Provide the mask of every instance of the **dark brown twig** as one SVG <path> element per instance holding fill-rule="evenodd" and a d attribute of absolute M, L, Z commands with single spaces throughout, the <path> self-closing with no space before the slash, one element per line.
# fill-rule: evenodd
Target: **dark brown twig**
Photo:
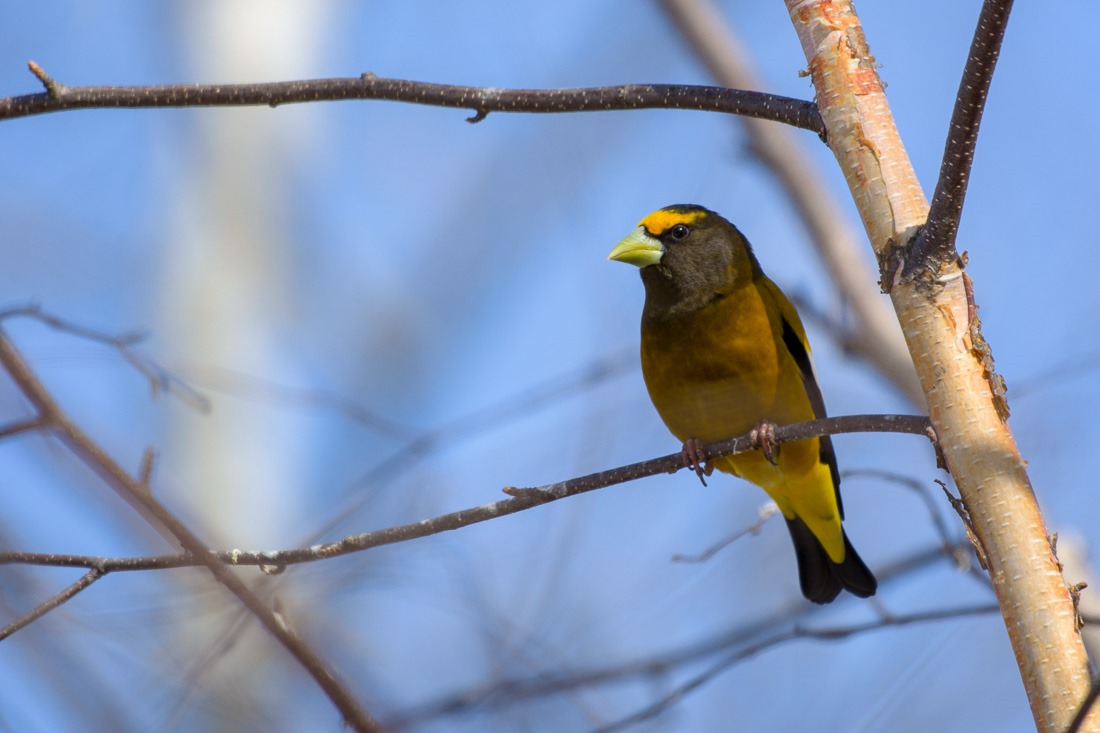
<path fill-rule="evenodd" d="M 213 551 L 204 549 L 200 556 L 190 552 L 157 557 L 108 559 L 88 556 L 35 553 L 0 552 L 0 564 L 26 564 L 98 568 L 107 572 L 156 570 L 203 565 L 213 560 L 225 565 L 263 567 L 269 572 L 277 572 L 289 565 L 311 562 L 449 531 L 528 509 L 543 504 L 629 481 L 666 473 L 673 473 L 685 467 L 683 453 L 677 452 L 665 456 L 538 487 L 527 488 L 505 487 L 511 498 L 399 526 L 348 536 L 335 542 L 288 550 L 254 551 L 231 550 Z M 924 435 L 929 421 L 926 417 L 905 415 L 858 415 L 820 419 L 776 428 L 775 439 L 777 444 L 819 436 L 861 432 L 888 432 Z M 751 438 L 746 435 L 702 447 L 705 454 L 710 459 L 752 451 Z"/>
<path fill-rule="evenodd" d="M 904 273 L 908 277 L 918 272 L 936 272 L 940 266 L 957 258 L 956 238 L 973 161 L 982 114 L 1001 47 L 1013 0 L 984 0 L 954 106 L 940 171 L 926 223 L 914 242 L 906 262 Z"/>
<path fill-rule="evenodd" d="M 25 614 L 9 623 L 0 629 L 0 642 L 13 634 L 71 599 L 105 575 L 105 573 L 97 568 L 92 568 L 79 579 L 59 593 L 54 595 Z"/>
<path fill-rule="evenodd" d="M 73 109 L 102 108 L 146 108 L 216 106 L 278 106 L 283 104 L 347 100 L 383 100 L 472 110 L 476 113 L 467 121 L 479 122 L 491 112 L 526 113 L 554 113 L 646 109 L 674 109 L 725 112 L 781 122 L 822 135 L 824 130 L 816 105 L 810 102 L 765 93 L 709 86 L 661 84 L 634 84 L 593 88 L 561 89 L 502 89 L 441 84 L 383 78 L 368 72 L 359 77 L 237 84 L 179 84 L 136 86 L 64 86 L 51 79 L 35 62 L 30 62 L 31 69 L 48 90 L 44 92 L 0 99 L 0 120 Z"/>

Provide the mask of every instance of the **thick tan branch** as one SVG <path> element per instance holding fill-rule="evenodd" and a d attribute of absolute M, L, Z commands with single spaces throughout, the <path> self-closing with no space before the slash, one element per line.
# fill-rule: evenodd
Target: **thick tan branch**
<path fill-rule="evenodd" d="M 810 67 L 831 146 L 844 173 L 883 270 L 883 286 L 888 288 L 920 377 L 940 444 L 989 565 L 990 574 L 1039 730 L 1051 733 L 1064 731 L 1090 688 L 1086 653 L 1075 628 L 1074 606 L 1054 555 L 1022 460 L 1005 419 L 1004 404 L 976 318 L 973 291 L 957 257 L 932 275 L 915 280 L 901 277 L 908 244 L 928 215 L 928 205 L 893 122 L 880 79 L 854 8 L 845 0 L 785 0 Z M 1100 716 L 1082 730 L 1100 731 Z"/>

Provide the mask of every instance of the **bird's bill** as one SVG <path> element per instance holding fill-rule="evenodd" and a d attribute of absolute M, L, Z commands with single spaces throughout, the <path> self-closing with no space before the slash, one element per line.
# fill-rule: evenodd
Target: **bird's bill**
<path fill-rule="evenodd" d="M 631 264 L 641 268 L 659 263 L 664 252 L 664 247 L 660 241 L 649 234 L 643 226 L 639 226 L 629 235 L 620 242 L 608 255 L 608 259 Z"/>

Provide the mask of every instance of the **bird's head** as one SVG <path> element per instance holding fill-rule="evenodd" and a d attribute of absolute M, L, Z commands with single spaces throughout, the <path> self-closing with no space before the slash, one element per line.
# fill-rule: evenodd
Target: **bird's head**
<path fill-rule="evenodd" d="M 608 259 L 629 263 L 640 268 L 647 295 L 647 306 L 660 304 L 665 309 L 697 308 L 751 281 L 761 270 L 746 239 L 731 223 L 716 213 L 697 205 L 673 205 L 656 211 L 644 218 L 635 229 L 610 252 Z"/>

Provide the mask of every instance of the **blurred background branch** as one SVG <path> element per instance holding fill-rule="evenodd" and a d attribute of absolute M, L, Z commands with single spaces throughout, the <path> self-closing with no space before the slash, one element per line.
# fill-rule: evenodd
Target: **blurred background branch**
<path fill-rule="evenodd" d="M 332 701 L 349 727 L 362 732 L 381 731 L 379 724 L 336 676 L 327 662 L 314 651 L 241 580 L 227 567 L 211 557 L 207 545 L 152 494 L 152 487 L 131 475 L 76 423 L 56 401 L 26 362 L 4 331 L 0 329 L 0 364 L 37 413 L 43 430 L 55 436 L 124 500 L 168 539 L 173 541 L 209 571 L 215 579 L 236 597 L 276 640 L 280 642 Z M 104 573 L 98 569 L 92 569 L 76 582 L 3 630 L 2 638 L 59 606 L 102 577 Z"/>

